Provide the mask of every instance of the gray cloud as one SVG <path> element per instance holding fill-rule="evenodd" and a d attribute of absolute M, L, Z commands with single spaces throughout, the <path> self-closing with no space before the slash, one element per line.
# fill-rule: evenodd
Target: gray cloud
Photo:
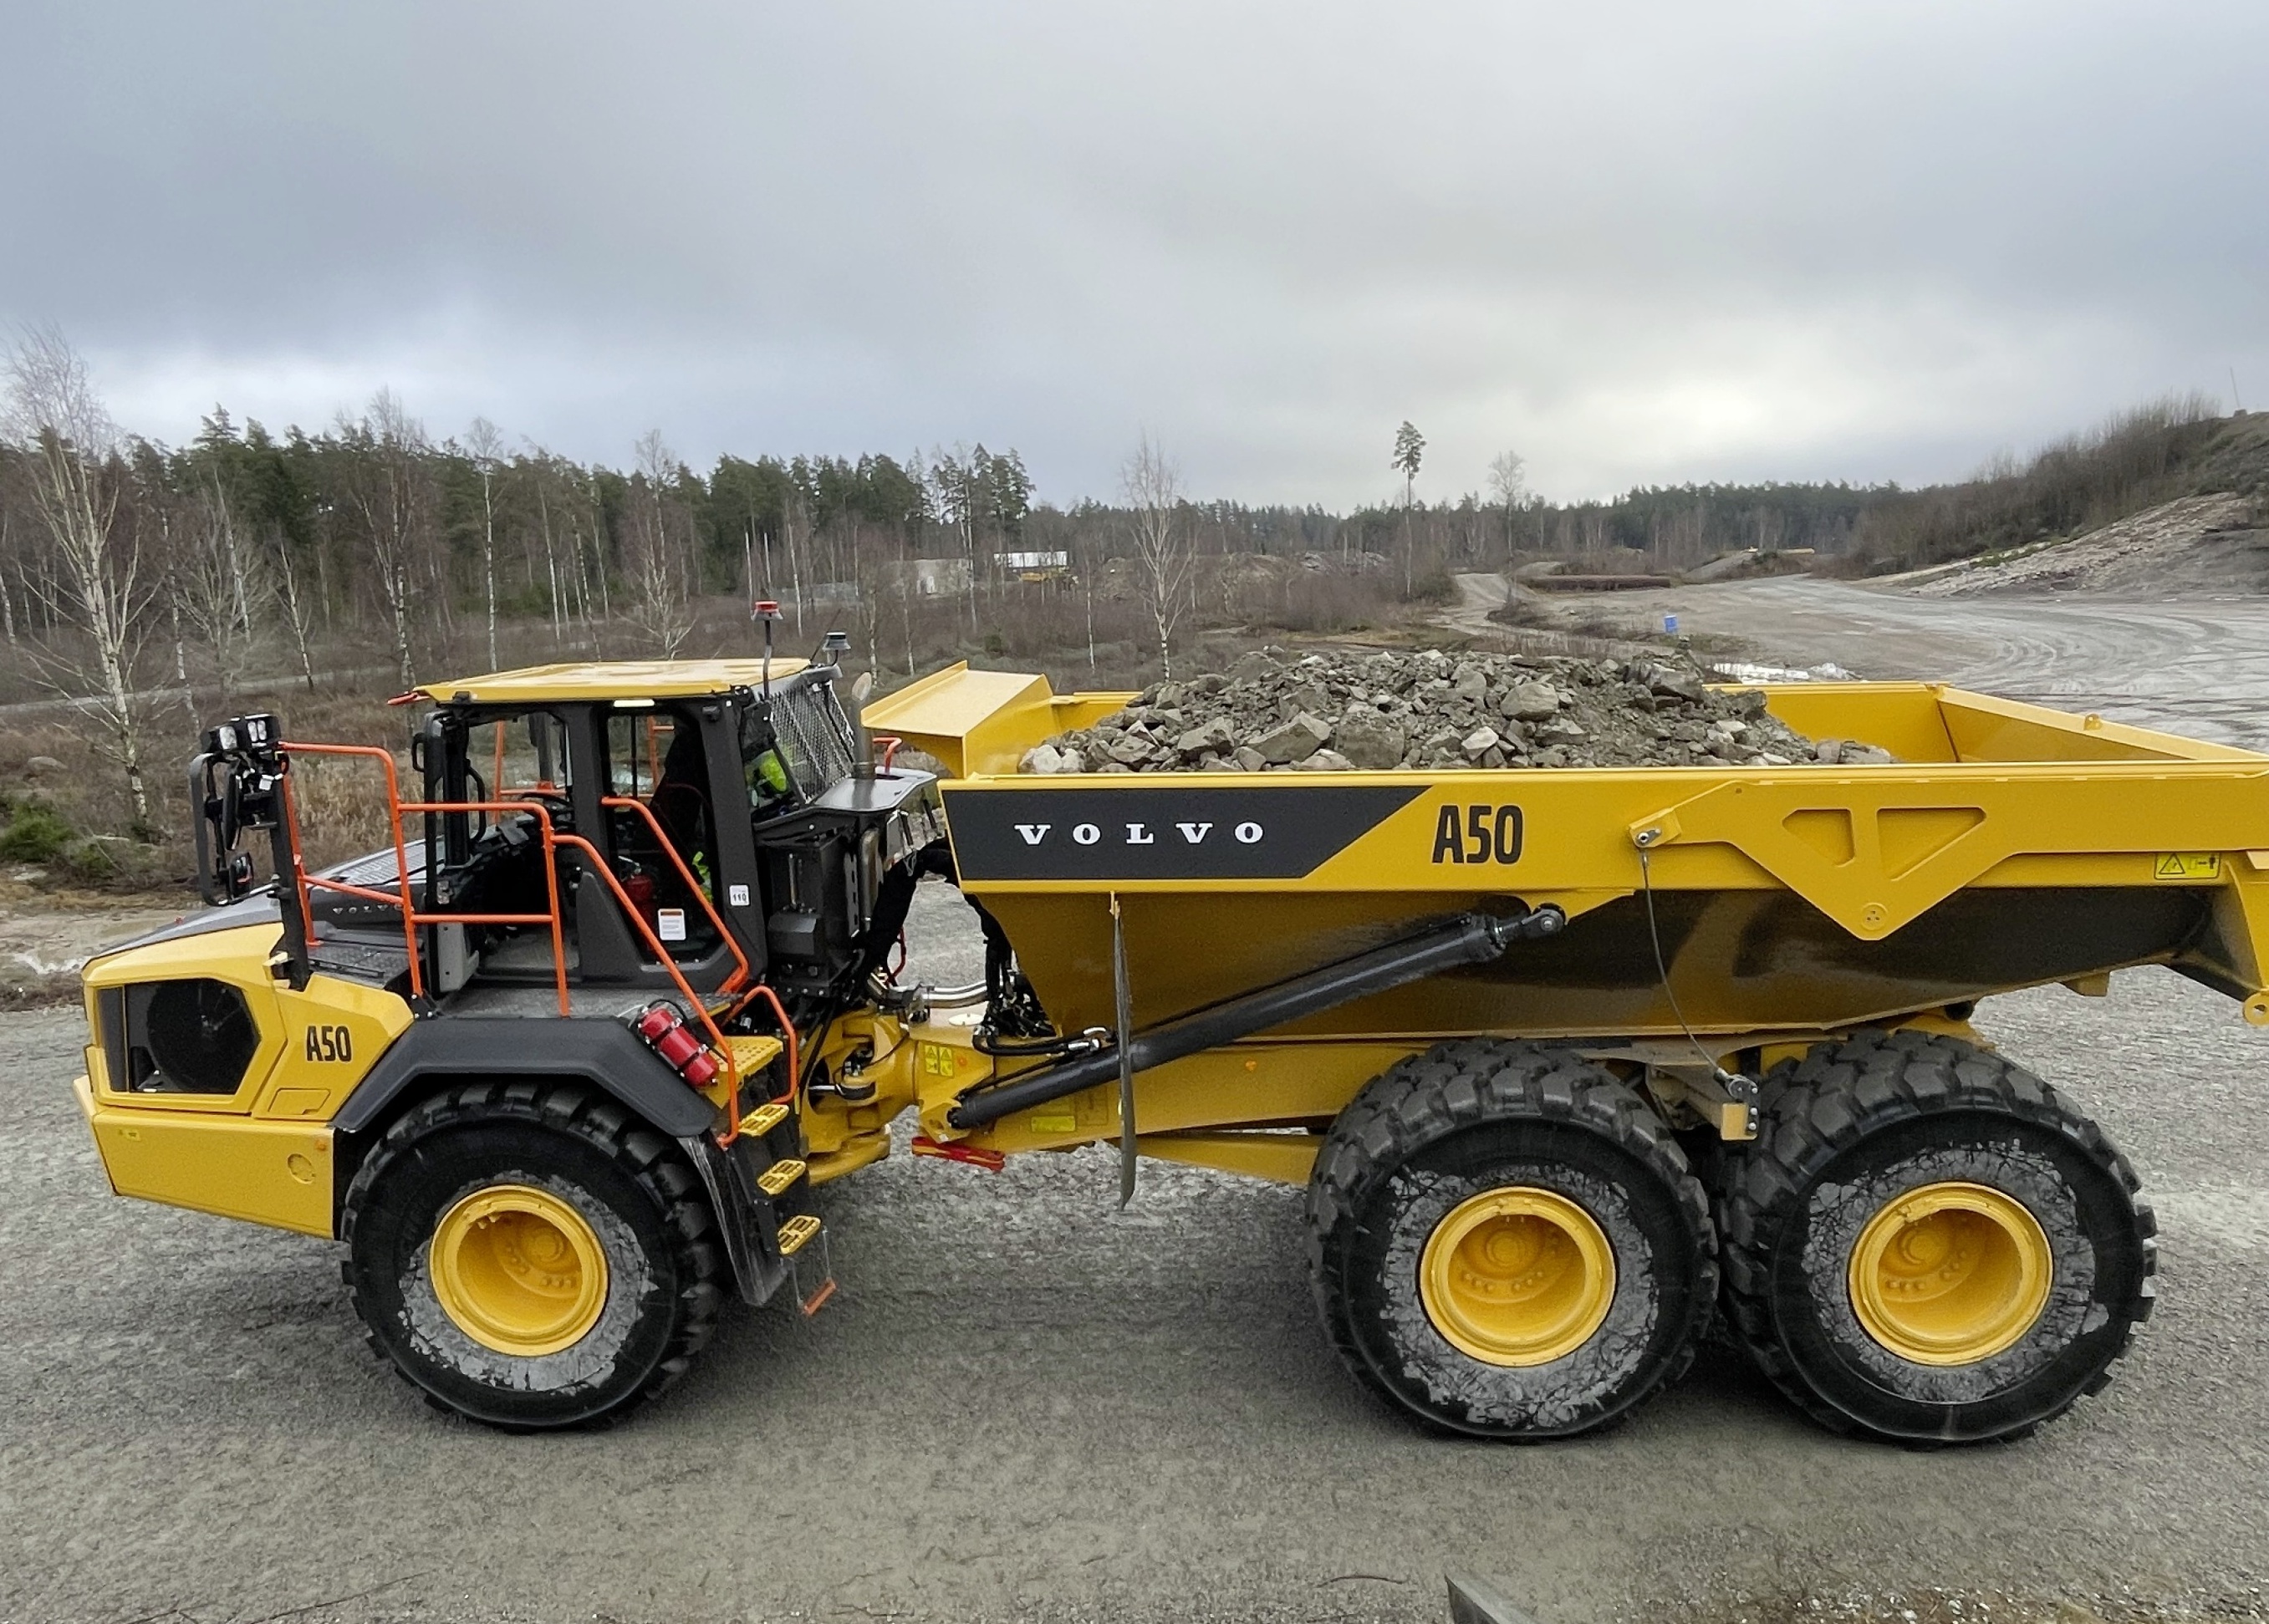
<path fill-rule="evenodd" d="M 2168 388 L 2226 392 L 2229 365 L 2269 406 L 2269 161 L 2254 125 L 2269 8 L 2239 0 L 2184 6 L 2011 4 L 863 4 L 20 5 L 11 9 L 0 135 L 11 156 L 0 246 L 0 317 L 58 321 L 89 355 L 122 421 L 178 438 L 215 399 L 269 421 L 319 424 L 389 382 L 443 434 L 479 413 L 572 454 L 619 459 L 650 424 L 696 461 L 728 449 L 900 450 L 958 439 L 1017 445 L 1053 498 L 1104 491 L 1140 429 L 1165 440 L 1202 491 L 1347 502 L 1387 492 L 1386 445 L 1405 416 L 1426 430 L 1435 494 L 1477 486 L 1494 452 L 1519 446 L 1541 489 L 1565 497 L 1689 476 L 1944 477 Z"/>

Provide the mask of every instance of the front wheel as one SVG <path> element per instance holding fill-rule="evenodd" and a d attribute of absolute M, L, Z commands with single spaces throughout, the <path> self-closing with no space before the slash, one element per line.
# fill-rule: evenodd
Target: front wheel
<path fill-rule="evenodd" d="M 1504 1040 L 1459 1040 L 1400 1063 L 1366 1087 L 1335 1123 L 1310 1183 L 1311 1267 L 1326 1327 L 1353 1371 L 1381 1395 L 1430 1423 L 1465 1434 L 1519 1442 L 1570 1436 L 1613 1423 L 1684 1371 L 1716 1290 L 1714 1240 L 1703 1193 L 1667 1129 L 1631 1089 L 1600 1066 L 1563 1052 Z"/>
<path fill-rule="evenodd" d="M 579 1085 L 471 1083 L 420 1103 L 394 1124 L 357 1174 L 345 1201 L 342 1234 L 350 1249 L 344 1273 L 372 1347 L 436 1404 L 491 1425 L 523 1431 L 608 1422 L 667 1388 L 709 1337 L 722 1296 L 725 1260 L 698 1179 L 673 1145 L 603 1096 Z"/>

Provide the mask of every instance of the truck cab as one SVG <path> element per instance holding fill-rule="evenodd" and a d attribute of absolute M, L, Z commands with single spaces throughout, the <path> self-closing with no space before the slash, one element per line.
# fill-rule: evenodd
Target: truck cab
<path fill-rule="evenodd" d="M 410 752 L 422 789 L 402 852 L 416 896 L 424 996 L 506 998 L 513 988 L 571 987 L 671 987 L 681 980 L 698 994 L 761 980 L 813 1015 L 896 939 L 905 901 L 885 880 L 942 838 L 935 779 L 924 772 L 871 770 L 868 749 L 840 698 L 833 665 L 718 661 L 643 668 L 617 664 L 552 666 L 426 686 L 410 697 L 433 703 Z M 399 889 L 396 853 L 383 850 L 315 879 L 311 963 L 409 993 L 409 949 L 400 905 L 324 883 L 341 880 L 365 891 Z M 550 915 L 559 922 L 557 964 Z"/>

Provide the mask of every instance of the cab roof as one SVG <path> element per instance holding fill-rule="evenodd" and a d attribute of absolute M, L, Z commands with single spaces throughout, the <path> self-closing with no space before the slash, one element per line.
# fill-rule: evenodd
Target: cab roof
<path fill-rule="evenodd" d="M 703 697 L 735 688 L 761 686 L 766 664 L 760 659 L 710 659 L 706 660 L 593 661 L 551 664 L 421 685 L 410 693 L 443 704 L 510 705 L 531 703 Z M 804 670 L 810 662 L 803 657 L 780 657 L 769 661 L 770 675 L 776 682 Z"/>

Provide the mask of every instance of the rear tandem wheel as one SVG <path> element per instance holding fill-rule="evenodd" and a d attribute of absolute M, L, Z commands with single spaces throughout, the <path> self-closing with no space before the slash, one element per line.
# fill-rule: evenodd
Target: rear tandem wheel
<path fill-rule="evenodd" d="M 1684 1371 L 1716 1293 L 1715 1244 L 1704 1193 L 1667 1127 L 1630 1087 L 1596 1063 L 1534 1044 L 1492 1039 L 1453 1040 L 1391 1067 L 1341 1111 L 1317 1162 L 1308 1192 L 1312 1277 L 1327 1332 L 1356 1375 L 1385 1397 L 1436 1426 L 1470 1435 L 1524 1442 L 1568 1436 L 1612 1423 Z"/>
<path fill-rule="evenodd" d="M 2020 1437 L 2103 1386 L 2152 1303 L 2155 1224 L 2132 1170 L 2099 1128 L 2023 1068 L 1952 1037 L 1873 1033 L 1821 1049 L 1766 1078 L 1761 1136 L 1733 1177 L 1722 1208 L 1728 1318 L 1757 1364 L 1800 1407 L 1828 1427 L 1921 1443 Z"/>

